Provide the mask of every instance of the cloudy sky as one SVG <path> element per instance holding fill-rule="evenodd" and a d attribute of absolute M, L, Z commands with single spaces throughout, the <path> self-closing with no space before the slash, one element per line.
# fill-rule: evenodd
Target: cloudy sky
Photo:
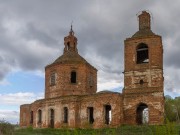
<path fill-rule="evenodd" d="M 125 39 L 132 36 L 138 29 L 138 24 L 137 15 L 143 10 L 149 11 L 152 17 L 152 28 L 153 32 L 162 36 L 164 49 L 164 66 L 165 88 L 165 94 L 169 94 L 173 97 L 180 96 L 180 49 L 179 45 L 180 41 L 180 7 L 179 9 L 180 1 L 178 0 L 157 0 L 159 1 L 145 0 L 82 0 L 0 0 L 0 120 L 3 119 L 15 123 L 19 122 L 19 105 L 21 104 L 30 103 L 37 99 L 44 97 L 44 67 L 55 60 L 62 53 L 64 45 L 64 37 L 67 36 L 70 29 L 71 22 L 73 21 L 73 29 L 78 40 L 78 46 L 79 54 L 83 57 L 98 69 L 98 91 L 103 90 L 112 90 L 121 92 L 123 85 L 123 75 L 122 73 L 124 69 L 123 63 L 124 57 L 123 53 Z"/>

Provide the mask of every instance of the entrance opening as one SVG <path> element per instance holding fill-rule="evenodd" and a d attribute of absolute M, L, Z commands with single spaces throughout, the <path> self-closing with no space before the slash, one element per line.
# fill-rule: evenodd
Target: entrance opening
<path fill-rule="evenodd" d="M 40 110 L 38 110 L 38 124 L 41 124 L 42 122 L 42 111 Z"/>
<path fill-rule="evenodd" d="M 50 127 L 53 128 L 54 128 L 54 109 L 50 109 Z"/>
<path fill-rule="evenodd" d="M 104 106 L 105 112 L 105 124 L 109 125 L 111 121 L 112 116 L 111 115 L 111 105 L 106 105 Z"/>
<path fill-rule="evenodd" d="M 77 72 L 73 71 L 71 73 L 71 83 L 76 83 L 76 73 Z"/>
<path fill-rule="evenodd" d="M 93 114 L 94 110 L 94 109 L 95 108 L 91 107 L 86 108 L 89 110 L 87 110 L 88 112 L 88 122 L 91 124 L 93 124 L 94 120 Z"/>
<path fill-rule="evenodd" d="M 68 108 L 66 107 L 64 107 L 64 123 L 68 123 Z"/>
<path fill-rule="evenodd" d="M 140 106 L 137 107 L 136 114 L 136 121 L 138 125 L 139 123 L 139 125 L 148 123 L 149 119 L 149 117 L 148 106 L 146 104 L 142 103 L 138 105 Z"/>
<path fill-rule="evenodd" d="M 138 46 L 136 52 L 137 50 L 137 64 L 146 63 L 150 62 L 149 61 L 148 47 L 146 44 L 142 43 L 139 45 Z"/>
<path fill-rule="evenodd" d="M 33 111 L 31 111 L 30 114 L 30 124 L 33 124 Z"/>

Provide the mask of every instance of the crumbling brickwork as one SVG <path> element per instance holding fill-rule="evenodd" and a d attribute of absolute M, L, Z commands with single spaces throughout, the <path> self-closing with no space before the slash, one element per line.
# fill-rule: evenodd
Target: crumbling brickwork
<path fill-rule="evenodd" d="M 45 67 L 45 98 L 34 102 L 30 104 L 21 105 L 20 110 L 20 126 L 23 127 L 31 125 L 36 128 L 45 128 L 49 127 L 54 128 L 90 128 L 116 127 L 122 124 L 141 124 L 145 123 L 152 124 L 162 124 L 164 119 L 163 115 L 164 113 L 164 94 L 163 89 L 164 85 L 163 70 L 163 49 L 161 36 L 154 34 L 151 30 L 151 22 L 150 14 L 144 11 L 139 16 L 139 29 L 131 38 L 127 38 L 124 42 L 124 56 L 125 60 L 124 65 L 124 88 L 122 94 L 117 92 L 105 91 L 97 92 L 97 70 L 78 54 L 77 41 L 71 26 L 71 29 L 68 36 L 64 38 L 64 53 L 51 64 Z"/>

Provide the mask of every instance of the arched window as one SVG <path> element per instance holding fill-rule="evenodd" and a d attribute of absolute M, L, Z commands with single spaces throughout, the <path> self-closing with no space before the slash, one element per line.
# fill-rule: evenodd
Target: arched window
<path fill-rule="evenodd" d="M 142 43 L 140 44 L 139 44 L 136 51 L 136 55 L 137 59 L 136 58 L 137 62 L 136 60 L 137 64 L 145 63 L 148 63 L 149 61 L 149 56 L 148 52 L 149 54 L 148 50 L 148 46 L 146 44 Z"/>
<path fill-rule="evenodd" d="M 54 109 L 50 109 L 50 127 L 53 128 L 54 128 Z"/>
<path fill-rule="evenodd" d="M 105 124 L 109 125 L 111 121 L 112 118 L 111 113 L 111 105 L 106 105 L 104 106 L 105 116 L 104 114 L 105 120 Z"/>
<path fill-rule="evenodd" d="M 64 121 L 62 122 L 67 123 L 68 123 L 68 108 L 66 107 L 64 107 Z"/>
<path fill-rule="evenodd" d="M 70 50 L 70 42 L 68 42 L 67 45 L 67 50 Z"/>
<path fill-rule="evenodd" d="M 51 73 L 50 80 L 50 85 L 55 85 L 56 83 L 56 73 Z"/>
<path fill-rule="evenodd" d="M 33 111 L 31 111 L 30 114 L 30 124 L 33 124 Z"/>
<path fill-rule="evenodd" d="M 76 73 L 77 72 L 73 71 L 71 73 L 71 83 L 76 83 Z"/>
<path fill-rule="evenodd" d="M 136 120 L 137 124 L 140 124 L 138 125 L 148 123 L 149 119 L 149 117 L 148 106 L 146 104 L 142 103 L 141 103 L 137 106 L 136 113 Z"/>
<path fill-rule="evenodd" d="M 88 120 L 89 124 L 93 124 L 94 122 L 94 118 L 93 113 L 94 115 L 93 111 L 94 113 L 94 108 L 93 107 L 89 107 L 87 108 L 88 116 Z"/>
<path fill-rule="evenodd" d="M 94 74 L 90 73 L 89 78 L 89 84 L 91 89 L 93 86 L 94 81 L 93 80 L 93 75 Z"/>
<path fill-rule="evenodd" d="M 42 111 L 40 110 L 38 110 L 38 123 L 41 124 L 42 122 Z"/>

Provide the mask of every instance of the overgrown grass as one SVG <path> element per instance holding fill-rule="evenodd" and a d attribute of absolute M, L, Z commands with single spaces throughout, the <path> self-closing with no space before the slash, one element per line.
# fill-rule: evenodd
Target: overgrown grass
<path fill-rule="evenodd" d="M 147 125 L 141 126 L 134 126 L 124 125 L 117 128 L 112 128 L 94 129 L 72 129 L 74 130 L 66 129 L 52 129 L 48 128 L 44 129 L 34 129 L 30 127 L 25 129 L 20 129 L 15 131 L 14 135 L 179 135 L 180 131 L 180 125 L 176 125 L 173 123 L 169 123 L 169 124 L 157 126 L 156 125 L 150 126 L 145 126 Z"/>
<path fill-rule="evenodd" d="M 167 121 L 165 125 L 149 125 L 137 126 L 123 125 L 117 128 L 111 128 L 93 129 L 64 129 L 53 129 L 49 128 L 43 129 L 33 129 L 32 127 L 24 128 L 16 128 L 16 126 L 4 121 L 0 121 L 0 135 L 180 135 L 180 125 L 178 124 L 172 123 L 168 121 Z"/>

